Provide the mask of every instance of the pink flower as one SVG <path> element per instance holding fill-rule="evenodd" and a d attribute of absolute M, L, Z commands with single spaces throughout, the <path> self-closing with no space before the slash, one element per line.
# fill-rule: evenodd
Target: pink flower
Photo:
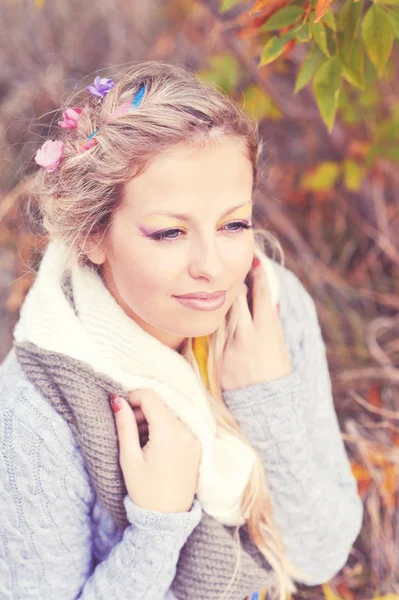
<path fill-rule="evenodd" d="M 36 163 L 40 166 L 44 168 L 49 172 L 51 172 L 55 170 L 59 164 L 63 154 L 64 147 L 64 143 L 59 140 L 53 141 L 48 139 L 36 153 L 35 158 Z"/>
<path fill-rule="evenodd" d="M 63 120 L 58 122 L 59 126 L 64 129 L 77 129 L 79 117 L 83 110 L 84 109 L 78 108 L 71 108 L 63 111 Z"/>

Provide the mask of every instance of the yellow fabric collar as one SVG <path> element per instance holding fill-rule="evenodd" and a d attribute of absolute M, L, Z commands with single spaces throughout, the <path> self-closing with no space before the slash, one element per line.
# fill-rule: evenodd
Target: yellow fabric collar
<path fill-rule="evenodd" d="M 208 335 L 204 336 L 193 338 L 193 352 L 197 362 L 203 379 L 208 389 L 209 389 L 209 381 L 207 369 L 207 363 L 209 348 L 209 336 Z"/>

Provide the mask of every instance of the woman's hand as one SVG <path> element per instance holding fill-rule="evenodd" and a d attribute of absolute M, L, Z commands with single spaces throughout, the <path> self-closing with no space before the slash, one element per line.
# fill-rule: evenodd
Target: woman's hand
<path fill-rule="evenodd" d="M 119 460 L 128 494 L 135 504 L 146 509 L 164 512 L 181 512 L 190 510 L 197 487 L 200 461 L 202 448 L 199 441 L 194 435 L 166 405 L 154 391 L 143 389 L 128 393 L 128 400 L 111 395 L 111 405 L 115 413 L 115 419 L 119 443 Z M 140 434 L 134 411 L 137 411 L 141 424 L 141 429 L 145 428 L 144 447 L 140 445 Z"/>
<path fill-rule="evenodd" d="M 288 349 L 285 343 L 284 334 L 278 313 L 272 306 L 266 273 L 260 264 L 254 266 L 259 259 L 255 258 L 253 262 L 252 271 L 252 316 L 247 300 L 248 287 L 244 282 L 237 298 L 235 309 L 231 316 L 232 320 L 225 346 L 220 373 L 222 391 L 228 391 L 281 378 L 293 372 Z"/>

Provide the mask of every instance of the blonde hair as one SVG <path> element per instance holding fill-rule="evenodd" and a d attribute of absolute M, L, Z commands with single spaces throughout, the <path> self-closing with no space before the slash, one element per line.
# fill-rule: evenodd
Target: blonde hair
<path fill-rule="evenodd" d="M 202 81 L 193 72 L 173 65 L 149 61 L 134 64 L 123 73 L 113 78 L 115 85 L 101 102 L 91 97 L 78 104 L 84 109 L 80 115 L 77 128 L 62 133 L 64 152 L 60 165 L 52 172 L 38 171 L 33 191 L 39 205 L 44 227 L 51 238 L 61 238 L 66 240 L 80 264 L 91 264 L 84 252 L 84 244 L 87 239 L 105 240 L 113 215 L 123 201 L 124 187 L 129 180 L 143 172 L 152 161 L 175 144 L 183 143 L 202 146 L 222 136 L 229 136 L 243 142 L 243 150 L 253 166 L 253 191 L 256 186 L 258 163 L 262 148 L 258 136 L 258 127 L 234 101 Z M 287 560 L 280 531 L 273 519 L 271 501 L 267 485 L 264 465 L 258 456 L 243 498 L 242 508 L 244 512 L 249 508 L 248 530 L 252 540 L 274 570 L 277 578 L 276 587 L 279 599 L 284 600 L 290 592 L 298 591 L 291 579 L 305 577 Z M 207 359 L 207 383 L 211 407 L 218 425 L 233 434 L 250 446 L 224 402 L 218 375 L 224 348 L 235 307 L 234 303 L 221 326 L 209 338 L 209 349 Z M 285 261 L 280 242 L 272 234 L 259 229 L 254 231 L 256 244 L 264 251 L 268 243 L 281 262 Z M 144 83 L 146 91 L 139 107 L 110 119 L 111 113 L 123 103 L 130 102 Z M 187 338 L 182 353 L 201 378 L 193 348 L 193 338 Z M 97 128 L 96 146 L 80 153 L 82 143 Z M 234 537 L 238 546 L 238 558 L 232 580 L 223 596 L 227 594 L 236 574 L 239 561 L 240 540 L 237 526 Z M 73 106 L 74 97 L 69 99 L 68 106 Z"/>

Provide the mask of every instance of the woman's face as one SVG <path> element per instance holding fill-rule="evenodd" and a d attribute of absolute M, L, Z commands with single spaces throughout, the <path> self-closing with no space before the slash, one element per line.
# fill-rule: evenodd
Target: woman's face
<path fill-rule="evenodd" d="M 174 147 L 151 163 L 144 173 L 132 179 L 126 187 L 125 201 L 117 211 L 109 231 L 106 249 L 95 248 L 87 254 L 91 260 L 99 265 L 106 286 L 127 314 L 149 333 L 171 348 L 178 350 L 185 338 L 211 334 L 221 325 L 251 267 L 254 249 L 253 231 L 244 229 L 242 223 L 251 225 L 252 203 L 252 168 L 240 142 L 225 137 L 201 150 L 182 144 Z M 180 303 L 174 296 L 200 292 L 213 292 L 227 290 L 225 303 L 217 310 L 205 311 L 188 307 Z"/>

